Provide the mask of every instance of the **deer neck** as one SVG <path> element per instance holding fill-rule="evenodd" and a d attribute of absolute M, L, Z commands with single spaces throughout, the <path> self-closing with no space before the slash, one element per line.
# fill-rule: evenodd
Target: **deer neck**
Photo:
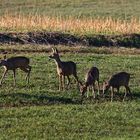
<path fill-rule="evenodd" d="M 60 58 L 56 58 L 58 59 L 55 59 L 55 64 L 56 62 L 57 67 L 60 67 L 58 68 L 62 67 L 62 60 L 61 62 Z"/>

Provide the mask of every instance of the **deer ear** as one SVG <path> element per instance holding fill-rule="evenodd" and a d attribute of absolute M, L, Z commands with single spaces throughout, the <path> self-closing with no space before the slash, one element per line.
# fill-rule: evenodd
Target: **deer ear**
<path fill-rule="evenodd" d="M 53 47 L 52 50 L 53 54 L 55 51 L 55 49 Z"/>
<path fill-rule="evenodd" d="M 58 53 L 57 47 L 56 49 L 55 47 L 55 52 Z"/>

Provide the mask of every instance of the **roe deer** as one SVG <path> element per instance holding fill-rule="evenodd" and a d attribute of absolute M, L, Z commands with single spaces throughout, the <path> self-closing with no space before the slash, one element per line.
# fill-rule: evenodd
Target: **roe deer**
<path fill-rule="evenodd" d="M 8 71 L 8 70 L 12 70 L 13 72 L 14 87 L 16 85 L 16 81 L 15 77 L 16 73 L 16 69 L 19 68 L 25 72 L 27 73 L 26 79 L 27 79 L 29 85 L 29 80 L 31 68 L 31 66 L 29 66 L 29 59 L 27 57 L 21 56 L 13 57 L 6 59 L 6 57 L 5 55 L 3 60 L 1 60 L 0 65 L 1 66 L 3 66 L 5 70 L 2 77 L 0 81 L 0 85 L 2 85 L 3 80 L 5 76 Z"/>
<path fill-rule="evenodd" d="M 95 83 L 97 80 L 98 86 L 98 95 L 99 93 L 99 69 L 97 67 L 94 67 L 90 68 L 85 77 L 85 84 L 80 86 L 80 91 L 83 97 L 84 95 L 87 90 L 87 87 L 89 89 L 91 85 L 92 89 L 94 99 L 95 97 L 95 90 L 94 92 L 95 88 Z M 88 98 L 88 93 L 87 96 Z"/>
<path fill-rule="evenodd" d="M 121 86 L 124 86 L 126 90 L 125 91 L 124 97 L 123 100 L 123 102 L 125 98 L 127 93 L 129 92 L 130 95 L 131 93 L 131 97 L 132 99 L 132 95 L 130 89 L 128 85 L 129 85 L 130 74 L 126 72 L 120 72 L 116 74 L 115 74 L 112 76 L 111 77 L 108 81 L 103 84 L 103 94 L 107 92 L 107 91 L 111 86 L 111 103 L 113 100 L 114 88 L 116 88 L 118 93 L 119 93 L 119 90 Z"/>
<path fill-rule="evenodd" d="M 63 89 L 61 90 L 65 89 L 65 76 L 66 76 L 68 80 L 67 87 L 68 87 L 70 83 L 70 79 L 69 76 L 72 75 L 74 76 L 78 84 L 79 84 L 79 82 L 76 69 L 76 63 L 75 63 L 72 61 L 67 61 L 65 62 L 60 60 L 59 54 L 57 49 L 56 48 L 52 48 L 52 53 L 49 57 L 49 58 L 54 59 L 57 66 L 57 71 L 59 78 L 59 90 Z"/>

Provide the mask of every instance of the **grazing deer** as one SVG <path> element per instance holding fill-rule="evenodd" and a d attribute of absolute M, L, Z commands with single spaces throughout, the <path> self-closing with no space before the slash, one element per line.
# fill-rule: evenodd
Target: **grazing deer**
<path fill-rule="evenodd" d="M 57 66 L 57 71 L 59 78 L 59 90 L 63 89 L 61 90 L 65 89 L 65 76 L 66 76 L 68 80 L 67 87 L 68 87 L 70 83 L 70 79 L 69 76 L 72 75 L 74 76 L 78 84 L 79 84 L 79 82 L 76 69 L 76 65 L 75 63 L 71 61 L 67 61 L 65 62 L 60 60 L 59 54 L 57 49 L 56 48 L 52 48 L 52 53 L 49 57 L 49 58 L 54 59 Z"/>
<path fill-rule="evenodd" d="M 94 92 L 95 88 L 95 83 L 97 80 L 98 86 L 98 96 L 99 94 L 99 71 L 97 67 L 93 67 L 90 69 L 89 70 L 86 75 L 85 78 L 85 84 L 80 86 L 80 91 L 83 97 L 84 95 L 87 90 L 88 87 L 88 91 L 91 85 L 92 88 L 93 96 L 95 99 L 95 90 Z M 88 93 L 87 96 L 88 98 Z"/>
<path fill-rule="evenodd" d="M 130 89 L 128 85 L 129 85 L 130 74 L 126 72 L 120 72 L 118 73 L 113 75 L 108 81 L 103 84 L 103 94 L 107 92 L 110 87 L 111 89 L 111 103 L 113 100 L 114 88 L 116 88 L 118 93 L 119 93 L 119 90 L 121 86 L 124 86 L 126 90 L 125 91 L 124 97 L 123 100 L 123 102 L 125 98 L 127 93 L 128 93 L 128 91 L 132 98 L 132 95 Z"/>
<path fill-rule="evenodd" d="M 5 55 L 3 60 L 1 60 L 0 65 L 1 66 L 3 66 L 5 70 L 2 77 L 0 81 L 0 85 L 2 85 L 3 80 L 5 76 L 8 71 L 8 70 L 12 70 L 13 72 L 14 86 L 16 85 L 16 78 L 15 80 L 16 73 L 16 69 L 19 68 L 25 72 L 27 73 L 26 79 L 27 79 L 29 85 L 29 80 L 31 68 L 31 66 L 29 66 L 29 59 L 26 57 L 21 56 L 13 57 L 6 59 L 6 57 Z"/>

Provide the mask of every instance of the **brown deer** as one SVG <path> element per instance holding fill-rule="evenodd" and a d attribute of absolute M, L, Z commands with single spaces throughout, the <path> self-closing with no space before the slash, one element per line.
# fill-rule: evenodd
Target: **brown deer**
<path fill-rule="evenodd" d="M 88 91 L 90 87 L 92 87 L 93 97 L 94 99 L 95 97 L 95 90 L 94 92 L 95 88 L 95 83 L 97 80 L 98 88 L 98 96 L 99 94 L 99 70 L 97 67 L 94 67 L 90 68 L 85 77 L 85 84 L 80 86 L 80 91 L 82 95 L 82 98 L 87 90 L 88 87 Z M 87 92 L 87 96 L 88 98 L 88 94 Z"/>
<path fill-rule="evenodd" d="M 3 80 L 5 76 L 8 71 L 8 70 L 12 70 L 13 72 L 14 86 L 16 85 L 16 78 L 15 80 L 16 73 L 16 69 L 19 68 L 25 72 L 27 73 L 26 79 L 27 79 L 29 85 L 29 79 L 31 70 L 31 66 L 29 66 L 29 58 L 22 56 L 13 57 L 6 59 L 6 56 L 3 57 L 5 58 L 1 60 L 0 65 L 1 66 L 3 66 L 5 70 L 4 71 L 3 75 L 0 81 L 0 85 L 2 85 Z"/>
<path fill-rule="evenodd" d="M 130 74 L 126 72 L 120 72 L 116 74 L 115 74 L 112 76 L 111 77 L 108 81 L 103 84 L 103 94 L 104 94 L 109 90 L 107 89 L 111 88 L 111 102 L 113 101 L 114 89 L 115 88 L 116 88 L 118 93 L 119 93 L 119 90 L 121 86 L 124 86 L 126 90 L 125 91 L 124 97 L 123 100 L 123 102 L 125 98 L 128 92 L 129 92 L 129 93 L 131 96 L 132 99 L 132 95 L 130 90 L 129 85 Z"/>
<path fill-rule="evenodd" d="M 67 87 L 68 87 L 70 83 L 70 79 L 69 76 L 72 75 L 74 76 L 78 84 L 79 84 L 78 75 L 77 77 L 76 63 L 75 63 L 72 61 L 67 61 L 65 62 L 60 60 L 59 54 L 57 49 L 56 48 L 52 48 L 52 53 L 49 57 L 49 58 L 54 59 L 57 66 L 57 71 L 59 78 L 59 90 L 63 89 L 61 90 L 65 89 L 65 76 L 66 76 L 68 80 Z"/>

